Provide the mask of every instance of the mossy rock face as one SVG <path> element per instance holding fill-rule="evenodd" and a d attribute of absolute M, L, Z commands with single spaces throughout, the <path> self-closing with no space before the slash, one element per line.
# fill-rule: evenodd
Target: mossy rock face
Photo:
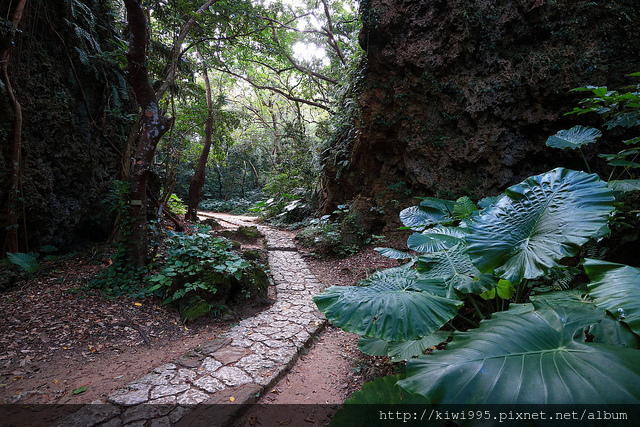
<path fill-rule="evenodd" d="M 208 302 L 198 297 L 197 297 L 189 301 L 180 312 L 181 318 L 184 321 L 190 321 L 207 314 L 211 311 L 211 307 Z"/>
<path fill-rule="evenodd" d="M 260 252 L 257 250 L 245 250 L 243 253 L 243 258 L 247 260 L 254 261 L 258 261 L 260 258 Z"/>
<path fill-rule="evenodd" d="M 263 236 L 258 230 L 256 226 L 249 226 L 247 227 L 240 227 L 236 230 L 220 230 L 217 234 L 228 239 L 232 241 L 237 241 L 250 243 L 254 243 Z"/>
<path fill-rule="evenodd" d="M 201 280 L 209 285 L 209 291 L 201 290 L 180 300 L 178 304 L 181 318 L 185 321 L 190 321 L 203 316 L 212 314 L 212 310 L 220 311 L 220 308 L 229 305 L 259 305 L 268 301 L 268 293 L 269 279 L 263 268 L 256 262 L 249 260 L 249 267 L 243 270 L 243 274 L 239 279 L 232 275 L 223 274 L 206 269 L 197 277 L 189 277 L 189 281 Z M 173 292 L 184 285 L 186 279 L 182 277 L 174 278 Z M 258 256 L 259 252 L 255 251 Z"/>
<path fill-rule="evenodd" d="M 236 232 L 236 236 L 238 239 L 247 241 L 254 242 L 260 237 L 262 236 L 258 230 L 257 226 L 247 226 L 245 227 L 239 227 Z"/>
<path fill-rule="evenodd" d="M 202 225 L 211 227 L 212 230 L 217 230 L 221 228 L 223 228 L 222 227 L 218 221 L 214 218 L 206 218 L 199 223 Z"/>
<path fill-rule="evenodd" d="M 266 302 L 268 300 L 267 293 L 269 282 L 267 274 L 265 272 L 260 266 L 253 262 L 251 262 L 250 268 L 246 270 L 240 282 L 240 290 L 241 296 L 238 298 L 244 298 L 244 300 L 249 300 L 253 303 L 258 304 Z"/>

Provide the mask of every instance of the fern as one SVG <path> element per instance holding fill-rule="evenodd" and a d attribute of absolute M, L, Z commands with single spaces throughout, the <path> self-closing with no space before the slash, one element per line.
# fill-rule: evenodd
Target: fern
<path fill-rule="evenodd" d="M 92 12 L 90 8 L 86 5 L 78 0 L 71 0 L 70 4 L 71 12 L 72 17 L 76 20 L 82 20 L 91 28 L 95 28 L 95 17 Z"/>
<path fill-rule="evenodd" d="M 74 47 L 74 48 L 78 54 L 78 56 L 82 64 L 86 65 L 90 65 L 90 61 L 87 52 L 77 47 Z"/>

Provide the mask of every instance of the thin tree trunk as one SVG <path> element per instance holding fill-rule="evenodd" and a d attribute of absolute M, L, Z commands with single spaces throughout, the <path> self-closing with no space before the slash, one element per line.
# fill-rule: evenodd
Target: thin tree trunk
<path fill-rule="evenodd" d="M 248 162 L 252 170 L 255 180 L 255 186 L 257 189 L 260 185 L 259 176 L 258 172 L 256 168 L 253 164 L 250 159 L 247 159 Z"/>
<path fill-rule="evenodd" d="M 213 105 L 211 89 L 206 62 L 197 48 L 197 55 L 203 64 L 203 76 L 206 92 L 207 111 L 208 113 L 205 129 L 205 142 L 195 171 L 189 187 L 189 199 L 187 211 L 185 218 L 186 220 L 196 222 L 198 206 L 200 201 L 201 191 L 205 181 L 206 167 L 209 154 L 212 143 L 213 123 Z"/>
<path fill-rule="evenodd" d="M 244 198 L 245 198 L 245 184 L 247 168 L 247 162 L 245 161 L 243 161 L 243 168 L 241 186 L 241 197 Z"/>
<path fill-rule="evenodd" d="M 223 194 L 223 187 L 222 180 L 223 178 L 220 169 L 220 167 L 217 163 L 216 165 L 216 172 L 218 180 L 219 194 L 219 198 L 221 199 L 225 199 L 226 201 L 226 197 Z"/>
<path fill-rule="evenodd" d="M 4 83 L 14 114 L 14 124 L 13 128 L 14 136 L 10 171 L 11 175 L 7 206 L 7 222 L 5 239 L 3 249 L 4 253 L 9 252 L 13 253 L 19 251 L 18 236 L 18 217 L 20 193 L 21 157 L 22 110 L 20 104 L 14 94 L 8 72 L 8 65 L 11 47 L 9 47 L 2 54 L 0 58 L 0 77 Z M 14 10 L 12 21 L 14 33 L 17 28 L 20 21 L 26 4 L 26 0 L 20 0 Z"/>
<path fill-rule="evenodd" d="M 146 192 L 148 175 L 154 156 L 157 145 L 160 139 L 173 123 L 173 119 L 166 118 L 160 110 L 158 101 L 151 85 L 146 65 L 147 23 L 145 12 L 139 0 L 125 0 L 130 32 L 129 47 L 127 54 L 130 77 L 137 101 L 142 110 L 141 127 L 139 135 L 139 142 L 131 166 L 129 180 L 131 184 L 131 228 L 129 237 L 127 241 L 129 260 L 135 267 L 146 266 L 148 241 L 147 230 L 147 197 Z"/>
<path fill-rule="evenodd" d="M 192 28 L 197 22 L 197 18 L 203 13 L 208 10 L 210 6 L 217 2 L 217 0 L 206 0 L 191 17 L 187 22 L 178 35 L 173 44 L 171 56 L 165 68 L 162 73 L 163 78 L 161 79 L 162 83 L 156 92 L 158 98 L 161 98 L 169 87 L 174 81 L 177 75 L 178 67 L 178 61 L 183 52 L 182 50 L 184 41 Z"/>

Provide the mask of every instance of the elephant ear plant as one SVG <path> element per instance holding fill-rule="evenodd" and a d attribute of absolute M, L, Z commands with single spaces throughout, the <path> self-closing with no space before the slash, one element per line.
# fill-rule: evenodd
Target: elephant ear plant
<path fill-rule="evenodd" d="M 398 392 L 406 397 L 416 393 L 432 404 L 541 404 L 640 403 L 640 271 L 636 268 L 590 259 L 581 262 L 591 282 L 554 288 L 549 279 L 560 270 L 572 277 L 586 277 L 581 270 L 561 264 L 563 260 L 579 255 L 584 244 L 607 234 L 607 221 L 614 209 L 613 192 L 594 174 L 558 168 L 510 187 L 502 196 L 481 201 L 477 210 L 469 206 L 469 200 L 435 202 L 432 198 L 400 213 L 403 223 L 416 232 L 408 239 L 408 247 L 420 255 L 405 255 L 411 261 L 399 267 L 378 272 L 358 286 L 329 288 L 314 298 L 319 309 L 336 325 L 362 336 L 358 348 L 369 354 L 390 356 L 394 360 L 407 359 L 406 378 L 394 382 L 381 381 L 358 392 L 348 404 L 368 400 L 363 394 L 374 393 L 379 401 L 384 386 L 391 402 L 397 400 Z M 450 338 L 445 350 L 425 351 Z M 380 249 L 398 259 L 404 258 L 396 252 Z"/>

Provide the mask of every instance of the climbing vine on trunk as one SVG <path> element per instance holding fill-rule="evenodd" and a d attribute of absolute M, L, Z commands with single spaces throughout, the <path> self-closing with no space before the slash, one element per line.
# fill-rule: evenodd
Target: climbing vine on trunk
<path fill-rule="evenodd" d="M 134 0 L 124 0 L 127 11 L 127 18 L 130 31 L 129 48 L 127 55 L 131 83 L 138 103 L 142 111 L 141 126 L 138 145 L 132 161 L 129 179 L 131 186 L 131 233 L 127 243 L 130 260 L 133 266 L 142 267 L 147 264 L 147 196 L 146 192 L 148 176 L 157 145 L 160 139 L 173 123 L 173 118 L 167 118 L 160 109 L 158 100 L 151 84 L 146 63 L 147 39 L 146 29 L 147 25 L 146 15 L 140 1 Z"/>
<path fill-rule="evenodd" d="M 22 130 L 22 111 L 21 106 L 14 93 L 9 76 L 8 67 L 11 45 L 2 53 L 0 60 L 0 78 L 2 79 L 14 113 L 13 138 L 13 145 L 10 170 L 10 186 L 7 204 L 7 220 L 6 233 L 3 251 L 11 253 L 18 252 L 18 214 L 20 194 L 20 190 Z M 14 33 L 22 17 L 26 2 L 26 0 L 21 0 L 15 7 L 12 20 Z"/>

